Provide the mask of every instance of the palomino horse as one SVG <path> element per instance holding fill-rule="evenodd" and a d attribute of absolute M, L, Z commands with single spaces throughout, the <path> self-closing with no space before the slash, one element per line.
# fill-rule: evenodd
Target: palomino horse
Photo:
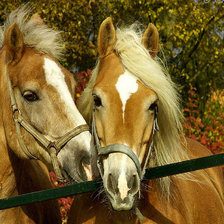
<path fill-rule="evenodd" d="M 70 224 L 84 223 L 111 224 L 119 223 L 126 224 L 136 223 L 183 224 L 199 224 L 224 223 L 223 184 L 222 170 L 218 167 L 175 176 L 141 182 L 145 167 L 162 165 L 188 159 L 206 156 L 211 154 L 207 149 L 195 141 L 184 138 L 181 124 L 182 114 L 179 108 L 178 99 L 174 84 L 155 58 L 159 47 L 159 38 L 157 29 L 150 23 L 142 37 L 135 24 L 129 28 L 115 31 L 112 21 L 109 17 L 101 25 L 98 38 L 99 61 L 93 72 L 90 82 L 81 97 L 78 107 L 86 120 L 92 125 L 98 152 L 98 164 L 104 186 L 106 197 L 110 203 L 105 204 L 105 196 L 100 193 L 94 196 L 89 193 L 78 197 L 74 200 L 70 215 Z"/>
<path fill-rule="evenodd" d="M 91 157 L 92 141 L 91 135 L 88 130 L 88 126 L 74 104 L 74 90 L 75 82 L 71 73 L 61 66 L 56 59 L 61 55 L 63 47 L 62 42 L 60 42 L 60 33 L 48 28 L 36 14 L 31 20 L 27 20 L 30 11 L 25 6 L 16 10 L 9 15 L 4 25 L 0 29 L 0 42 L 1 46 L 0 53 L 0 112 L 0 138 L 1 146 L 0 151 L 1 155 L 0 164 L 0 197 L 3 198 L 34 191 L 46 189 L 52 187 L 49 177 L 48 170 L 54 168 L 58 175 L 66 175 L 77 182 L 87 180 L 87 176 L 91 175 L 91 170 L 88 164 Z M 0 223 L 37 223 L 52 224 L 61 223 L 60 214 L 56 200 L 42 203 L 37 203 L 30 205 L 0 211 Z"/>

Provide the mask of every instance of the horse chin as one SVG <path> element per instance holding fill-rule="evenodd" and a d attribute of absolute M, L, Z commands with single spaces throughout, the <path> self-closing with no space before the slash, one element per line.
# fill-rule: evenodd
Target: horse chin
<path fill-rule="evenodd" d="M 77 183 L 85 181 L 92 180 L 92 167 L 89 158 L 88 160 L 80 159 L 80 155 L 76 156 L 70 154 L 69 152 L 70 151 L 65 149 L 62 151 L 61 149 L 61 151 L 58 155 L 58 159 L 60 163 L 62 168 L 65 172 L 67 177 L 71 183 Z"/>
<path fill-rule="evenodd" d="M 84 168 L 80 168 L 79 171 L 75 172 L 74 173 L 74 169 L 72 172 L 67 171 L 69 170 L 64 169 L 66 174 L 66 180 L 67 178 L 69 182 L 73 184 L 76 183 L 85 182 L 83 181 L 88 181 L 88 175 L 85 171 Z"/>
<path fill-rule="evenodd" d="M 113 210 L 116 211 L 128 211 L 133 209 L 136 199 L 136 195 L 129 195 L 122 200 L 118 194 L 114 195 L 113 197 L 109 194 L 107 194 L 108 197 Z"/>

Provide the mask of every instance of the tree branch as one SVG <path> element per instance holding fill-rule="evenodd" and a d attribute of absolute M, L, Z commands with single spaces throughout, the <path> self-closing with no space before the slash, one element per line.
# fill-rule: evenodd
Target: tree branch
<path fill-rule="evenodd" d="M 221 16 L 216 20 L 214 19 L 217 17 L 213 16 L 212 16 L 203 29 L 196 43 L 190 52 L 185 63 L 183 63 L 181 71 L 182 72 L 183 70 L 187 65 L 190 61 L 193 53 L 196 51 L 200 44 L 202 40 L 208 29 L 207 27 L 215 20 L 215 22 L 217 22 L 223 18 L 224 18 L 224 14 Z M 220 7 L 217 12 L 218 15 L 222 7 Z"/>

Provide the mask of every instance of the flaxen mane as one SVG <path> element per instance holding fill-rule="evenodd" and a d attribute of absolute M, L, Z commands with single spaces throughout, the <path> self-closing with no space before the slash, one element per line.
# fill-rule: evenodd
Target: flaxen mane
<path fill-rule="evenodd" d="M 4 42 L 4 38 L 5 32 L 11 24 L 16 23 L 19 27 L 19 28 L 23 35 L 25 45 L 36 49 L 37 50 L 51 55 L 58 59 L 62 56 L 63 50 L 63 43 L 62 41 L 60 32 L 47 27 L 46 25 L 38 25 L 37 21 L 34 19 L 29 21 L 30 17 L 31 9 L 27 6 L 23 6 L 19 8 L 10 13 L 7 18 L 4 25 L 0 27 L 0 47 L 2 47 Z"/>
<path fill-rule="evenodd" d="M 164 70 L 158 61 L 152 59 L 149 53 L 141 43 L 142 33 L 136 30 L 136 25 L 132 25 L 131 27 L 124 29 L 117 29 L 116 33 L 117 37 L 117 40 L 115 44 L 114 49 L 121 59 L 123 66 L 139 79 L 138 80 L 158 94 L 159 102 L 159 110 L 158 119 L 160 131 L 156 135 L 154 141 L 155 147 L 155 153 L 152 166 L 162 165 L 182 161 L 180 160 L 190 159 L 183 149 L 183 143 L 181 143 L 180 136 L 183 136 L 183 131 L 182 124 L 183 116 L 180 107 L 179 98 L 177 93 L 175 84 L 171 80 L 168 74 Z M 98 63 L 92 73 L 92 76 L 78 103 L 78 107 L 80 111 L 89 124 L 91 120 L 92 98 L 92 92 L 98 73 Z M 169 198 L 171 178 L 169 177 L 159 179 L 162 192 L 166 194 Z M 194 179 L 191 175 L 187 174 L 178 175 L 178 177 L 186 179 Z"/>

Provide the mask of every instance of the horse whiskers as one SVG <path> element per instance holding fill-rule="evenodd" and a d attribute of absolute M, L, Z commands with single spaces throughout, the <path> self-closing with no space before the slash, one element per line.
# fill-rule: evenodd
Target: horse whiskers
<path fill-rule="evenodd" d="M 100 202 L 100 203 L 102 206 L 102 207 L 106 208 L 107 212 L 108 212 L 108 216 L 111 216 L 113 211 L 112 207 L 108 198 L 105 193 L 104 196 Z"/>
<path fill-rule="evenodd" d="M 140 187 L 141 185 L 141 191 L 146 192 L 148 192 L 153 189 L 152 188 L 150 185 L 143 182 L 142 181 Z M 141 193 L 141 195 L 142 195 L 142 194 Z"/>
<path fill-rule="evenodd" d="M 104 194 L 104 187 L 102 186 L 101 188 L 94 192 L 97 194 L 93 195 L 91 196 L 93 196 L 93 200 L 96 200 L 97 198 L 97 201 L 100 197 L 101 196 Z"/>

